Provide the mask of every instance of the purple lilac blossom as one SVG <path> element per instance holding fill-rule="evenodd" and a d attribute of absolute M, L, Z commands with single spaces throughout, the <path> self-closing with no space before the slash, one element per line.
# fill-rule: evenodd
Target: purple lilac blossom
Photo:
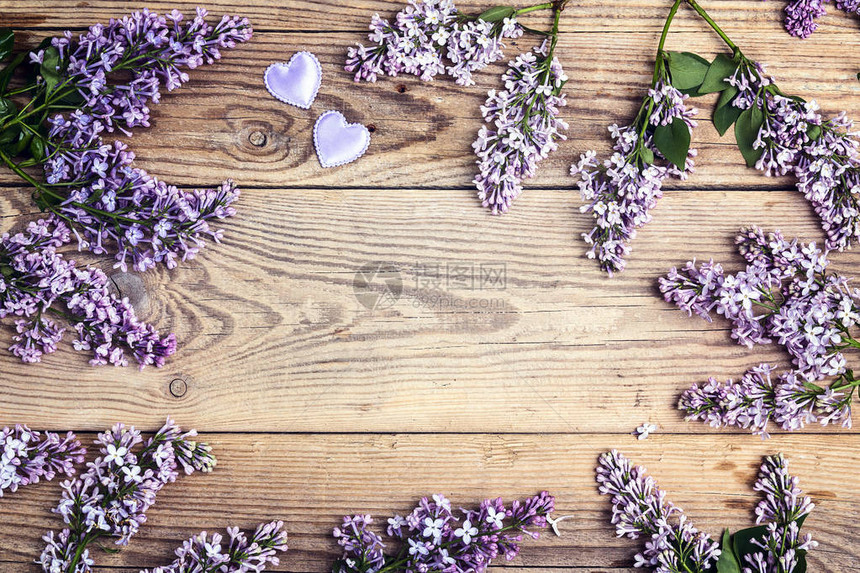
<path fill-rule="evenodd" d="M 799 375 L 805 381 L 814 382 L 828 376 L 839 376 L 846 372 L 846 360 L 841 351 L 843 342 L 853 340 L 848 334 L 848 329 L 858 324 L 860 291 L 849 287 L 847 279 L 826 271 L 828 264 L 827 252 L 820 249 L 813 243 L 805 244 L 787 240 L 778 232 L 766 234 L 756 227 L 741 230 L 737 246 L 748 262 L 746 270 L 730 275 L 724 274 L 720 266 L 711 262 L 697 266 L 691 262 L 679 270 L 674 268 L 658 282 L 665 301 L 674 303 L 690 315 L 693 311 L 709 321 L 714 311 L 732 322 L 732 336 L 741 344 L 751 347 L 776 341 L 788 351 Z"/>
<path fill-rule="evenodd" d="M 45 573 L 91 573 L 93 564 L 88 547 L 95 540 L 108 537 L 114 538 L 117 545 L 124 546 L 146 521 L 146 511 L 155 503 L 156 495 L 166 484 L 174 482 L 179 475 L 180 467 L 187 475 L 196 471 L 209 472 L 214 468 L 216 461 L 208 445 L 194 441 L 195 431 L 183 432 L 170 418 L 153 437 L 145 440 L 135 428 L 117 424 L 109 431 L 99 434 L 96 441 L 101 455 L 88 465 L 87 471 L 76 478 L 62 483 L 62 497 L 54 512 L 61 515 L 67 527 L 58 533 L 51 531 L 43 537 L 46 545 L 38 562 Z"/>
<path fill-rule="evenodd" d="M 726 275 L 719 264 L 688 262 L 681 270 L 674 268 L 658 282 L 664 298 L 689 315 L 696 314 L 711 322 L 713 314 L 721 314 L 732 322 L 732 338 L 749 347 L 775 341 L 784 347 L 792 358 L 795 368 L 778 376 L 773 374 L 777 366 L 762 364 L 750 370 L 737 382 L 721 383 L 712 378 L 702 386 L 694 385 L 681 396 L 678 407 L 685 411 L 688 420 L 702 420 L 714 427 L 737 426 L 767 437 L 770 421 L 786 431 L 793 431 L 815 422 L 822 424 L 841 423 L 843 427 L 851 427 L 851 403 L 856 383 L 842 351 L 855 342 L 849 331 L 860 322 L 860 291 L 849 286 L 846 279 L 828 271 L 827 253 L 810 244 L 785 239 L 780 232 L 767 233 L 756 227 L 742 229 L 736 240 L 739 251 L 748 264 L 745 271 Z M 826 388 L 814 384 L 832 375 L 838 378 Z"/>
<path fill-rule="evenodd" d="M 68 66 L 58 89 L 77 93 L 84 101 L 74 113 L 51 117 L 45 172 L 50 188 L 41 191 L 40 205 L 57 213 L 71 224 L 81 249 L 116 255 L 117 267 L 125 271 L 129 262 L 140 272 L 163 263 L 169 268 L 195 256 L 208 237 L 218 242 L 222 233 L 209 228 L 209 221 L 234 215 L 232 204 L 240 194 L 230 180 L 217 189 L 186 191 L 169 185 L 132 166 L 134 155 L 123 142 L 106 143 L 101 136 L 117 129 L 130 136 L 133 127 L 149 127 L 150 103 L 159 103 L 162 88 L 172 91 L 189 79 L 186 70 L 220 59 L 220 50 L 251 39 L 252 31 L 247 19 L 225 16 L 215 27 L 205 22 L 206 11 L 198 8 L 194 18 L 184 23 L 182 14 L 175 10 L 166 17 L 144 10 L 103 25 L 97 23 L 75 41 L 70 31 L 51 42 Z M 113 74 L 127 69 L 131 78 L 118 81 Z M 43 53 L 32 55 L 39 61 Z"/>
<path fill-rule="evenodd" d="M 178 556 L 171 565 L 141 571 L 141 573 L 191 573 L 217 571 L 223 573 L 247 573 L 264 571 L 268 565 L 276 566 L 280 563 L 276 553 L 287 551 L 287 533 L 283 528 L 283 521 L 273 521 L 258 526 L 250 538 L 236 527 L 228 528 L 226 540 L 222 534 L 202 532 L 185 541 L 174 553 Z"/>
<path fill-rule="evenodd" d="M 361 44 L 349 48 L 345 70 L 354 74 L 355 81 L 376 81 L 379 75 L 397 76 L 402 73 L 415 75 L 424 81 L 430 81 L 438 74 L 447 72 L 460 85 L 473 85 L 472 72 L 477 71 L 503 58 L 501 38 L 515 39 L 523 35 L 523 31 L 514 18 L 507 18 L 497 24 L 467 17 L 458 11 L 451 0 L 410 0 L 409 5 L 397 14 L 393 24 L 376 14 L 371 19 L 369 39 L 375 45 L 367 48 Z"/>
<path fill-rule="evenodd" d="M 778 368 L 774 365 L 764 363 L 747 371 L 739 381 L 722 383 L 713 378 L 701 386 L 695 384 L 683 393 L 679 401 L 679 409 L 685 411 L 687 421 L 700 420 L 715 428 L 733 426 L 749 430 L 765 438 L 769 437 L 768 428 L 770 421 L 786 431 L 793 431 L 815 422 L 825 425 L 838 423 L 847 428 L 851 428 L 851 405 L 853 389 L 837 382 L 826 388 L 803 382 L 794 371 L 787 371 L 777 376 L 772 374 Z"/>
<path fill-rule="evenodd" d="M 621 454 L 614 450 L 601 455 L 596 471 L 600 494 L 612 496 L 612 523 L 619 538 L 626 536 L 632 539 L 645 538 L 644 551 L 635 555 L 635 567 L 650 567 L 657 573 L 677 573 L 681 571 L 696 573 L 713 569 L 720 554 L 719 544 L 693 526 L 681 509 L 666 500 L 665 492 L 659 489 L 654 479 L 645 475 L 645 468 L 633 465 Z"/>
<path fill-rule="evenodd" d="M 522 179 L 534 177 L 538 163 L 558 147 L 557 140 L 567 139 L 562 132 L 569 126 L 558 116 L 559 108 L 566 105 L 565 96 L 560 93 L 567 78 L 557 58 L 548 59 L 548 44 L 545 42 L 532 53 L 522 54 L 512 61 L 502 78 L 504 90 L 490 90 L 486 101 L 481 110 L 485 124 L 480 129 L 473 147 L 478 159 L 479 172 L 474 180 L 481 203 L 495 214 L 508 212 L 513 200 L 522 193 Z"/>
<path fill-rule="evenodd" d="M 815 20 L 825 15 L 826 11 L 824 5 L 828 0 L 790 0 L 785 8 L 785 16 L 784 25 L 790 35 L 802 38 L 807 38 L 816 31 L 818 26 Z M 860 0 L 834 0 L 837 8 L 849 14 L 860 14 Z"/>
<path fill-rule="evenodd" d="M 767 176 L 792 174 L 797 180 L 797 188 L 810 203 L 818 216 L 827 237 L 826 245 L 828 249 L 844 250 L 860 237 L 860 142 L 851 121 L 847 119 L 844 112 L 828 120 L 822 118 L 817 104 L 782 95 L 762 65 L 744 60 L 727 82 L 739 92 L 730 104 L 742 110 L 755 106 L 765 110 L 764 121 L 753 147 L 763 151 L 755 166 Z"/>
<path fill-rule="evenodd" d="M 676 118 L 681 118 L 691 131 L 698 124 L 692 119 L 698 110 L 686 106 L 687 97 L 667 82 L 659 81 L 649 92 L 642 105 L 642 110 L 646 112 L 653 105 L 650 115 L 639 114 L 644 119 L 623 127 L 613 124 L 608 128 L 614 143 L 612 156 L 600 162 L 595 151 L 589 151 L 582 155 L 579 162 L 571 166 L 570 174 L 579 177 L 579 190 L 586 204 L 581 207 L 581 212 L 592 212 L 596 226 L 582 237 L 589 246 L 588 258 L 597 259 L 601 268 L 610 275 L 623 271 L 626 265 L 625 257 L 630 253 L 630 242 L 635 238 L 637 229 L 651 221 L 650 213 L 663 193 L 662 188 L 665 180 L 672 177 L 684 180 L 693 169 L 693 159 L 697 153 L 695 149 L 690 149 L 684 166 L 677 166 L 665 160 L 660 164 L 643 161 L 641 150 L 646 148 L 655 158 L 665 159 L 654 144 L 653 131 L 659 125 L 668 125 Z"/>
<path fill-rule="evenodd" d="M 20 487 L 39 482 L 41 478 L 50 481 L 59 473 L 71 477 L 75 472 L 75 464 L 83 463 L 86 451 L 72 432 L 68 432 L 64 438 L 53 432 L 42 433 L 31 430 L 25 425 L 18 424 L 14 428 L 4 427 L 0 433 L 0 498 L 5 491 L 14 492 Z"/>
<path fill-rule="evenodd" d="M 441 495 L 423 498 L 413 512 L 405 517 L 396 515 L 388 520 L 387 534 L 399 542 L 401 549 L 400 554 L 388 556 L 384 553 L 385 546 L 381 537 L 368 529 L 372 521 L 370 516 L 345 516 L 341 526 L 335 528 L 333 534 L 345 552 L 334 570 L 340 573 L 372 573 L 398 571 L 409 573 L 483 573 L 494 559 L 501 555 L 510 561 L 519 553 L 519 545 L 524 535 L 537 539 L 540 533 L 536 530 L 548 527 L 548 517 L 554 509 L 554 498 L 545 491 L 522 502 L 515 501 L 507 509 L 500 498 L 483 500 L 478 509 L 452 509 L 450 501 Z"/>
<path fill-rule="evenodd" d="M 66 259 L 57 250 L 71 240 L 71 232 L 62 220 L 54 218 L 30 223 L 24 232 L 0 235 L 0 319 L 15 315 L 16 334 L 10 350 L 24 362 L 39 362 L 43 354 L 54 352 L 65 331 L 56 324 L 51 315 L 60 317 L 69 323 L 78 335 L 73 342 L 74 349 L 92 352 L 91 365 L 128 365 L 129 354 L 142 368 L 148 365 L 162 366 L 166 358 L 176 351 L 176 340 L 173 334 L 161 338 L 153 326 L 139 320 L 127 298 L 119 298 L 110 292 L 108 278 L 101 270 L 89 267 L 79 268 L 73 260 Z"/>
<path fill-rule="evenodd" d="M 816 30 L 818 26 L 815 20 L 826 14 L 825 9 L 823 5 L 825 0 L 794 0 L 789 2 L 785 9 L 785 28 L 791 35 L 802 38 L 807 38 Z"/>
<path fill-rule="evenodd" d="M 762 466 L 754 488 L 766 497 L 755 508 L 757 524 L 765 524 L 767 531 L 766 537 L 753 539 L 752 543 L 763 550 L 745 556 L 746 563 L 742 563 L 745 573 L 774 573 L 798 571 L 799 557 L 818 545 L 809 534 L 801 535 L 798 521 L 808 515 L 814 507 L 809 497 L 804 495 L 798 486 L 798 479 L 788 473 L 788 463 L 781 454 L 767 457 Z"/>

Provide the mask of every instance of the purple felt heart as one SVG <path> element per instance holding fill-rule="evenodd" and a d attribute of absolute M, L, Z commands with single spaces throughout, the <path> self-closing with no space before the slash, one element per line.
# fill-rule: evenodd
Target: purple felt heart
<path fill-rule="evenodd" d="M 293 55 L 288 63 L 273 63 L 266 70 L 264 74 L 264 82 L 269 92 L 276 98 L 286 103 L 305 109 L 310 108 L 316 96 L 321 84 L 322 71 L 320 63 L 313 53 L 302 51 Z"/>
<path fill-rule="evenodd" d="M 332 110 L 324 113 L 318 118 L 314 128 L 314 143 L 319 161 L 322 167 L 332 167 L 346 164 L 356 160 L 364 154 L 370 143 L 370 132 L 364 125 L 357 123 L 349 124 L 340 112 Z"/>

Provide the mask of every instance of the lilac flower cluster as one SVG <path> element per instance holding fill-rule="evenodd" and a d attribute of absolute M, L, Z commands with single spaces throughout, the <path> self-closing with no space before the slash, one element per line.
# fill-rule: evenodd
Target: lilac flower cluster
<path fill-rule="evenodd" d="M 240 194 L 230 180 L 217 189 L 186 191 L 169 185 L 132 166 L 134 155 L 123 142 L 106 143 L 102 136 L 117 129 L 130 136 L 132 128 L 151 125 L 149 104 L 159 102 L 162 88 L 171 91 L 189 79 L 186 70 L 220 59 L 220 50 L 250 39 L 252 31 L 246 19 L 224 16 L 216 26 L 205 22 L 206 10 L 198 9 L 195 17 L 187 22 L 177 10 L 164 17 L 145 9 L 105 25 L 96 24 L 74 41 L 70 32 L 52 41 L 61 61 L 68 64 L 54 97 L 78 95 L 84 102 L 69 116 L 56 115 L 51 118 L 44 167 L 48 186 L 38 186 L 39 205 L 62 216 L 74 229 L 80 248 L 99 254 L 114 253 L 118 267 L 125 271 L 129 262 L 140 272 L 162 263 L 173 269 L 178 261 L 193 258 L 204 244 L 205 237 L 218 241 L 222 232 L 211 229 L 208 222 L 235 214 L 232 204 Z M 38 63 L 45 57 L 44 50 L 30 56 Z M 128 79 L 117 79 L 116 72 L 128 71 Z"/>
<path fill-rule="evenodd" d="M 275 553 L 287 551 L 287 533 L 283 528 L 283 521 L 273 521 L 258 526 L 250 538 L 236 527 L 227 528 L 228 540 L 218 533 L 202 532 L 185 541 L 181 547 L 176 550 L 177 557 L 171 565 L 145 570 L 140 573 L 192 573 L 216 571 L 223 573 L 257 573 L 265 570 L 267 565 L 279 565 L 279 560 Z"/>
<path fill-rule="evenodd" d="M 93 356 L 89 363 L 94 365 L 113 364 L 119 366 L 127 366 L 129 355 L 143 368 L 148 365 L 162 366 L 166 357 L 176 352 L 176 342 L 173 333 L 162 339 L 153 326 L 139 321 L 127 298 L 119 299 L 109 291 L 107 277 L 101 270 L 89 267 L 81 268 L 58 252 L 59 248 L 70 241 L 71 233 L 63 221 L 54 218 L 30 223 L 23 233 L 0 235 L 0 319 L 15 315 L 16 334 L 10 350 L 25 362 L 38 362 L 43 354 L 54 352 L 65 331 L 49 315 L 58 316 L 69 322 L 77 334 L 73 344 L 75 349 L 91 351 Z"/>
<path fill-rule="evenodd" d="M 665 180 L 673 177 L 684 180 L 693 169 L 693 159 L 698 152 L 690 148 L 685 165 L 677 166 L 666 160 L 654 144 L 654 130 L 657 126 L 670 124 L 677 118 L 682 119 L 691 131 L 698 124 L 692 119 L 698 110 L 686 106 L 687 95 L 683 94 L 666 81 L 659 81 L 649 91 L 633 124 L 623 127 L 613 124 L 608 128 L 614 143 L 612 156 L 600 162 L 595 151 L 589 151 L 582 155 L 579 162 L 572 165 L 570 173 L 579 178 L 579 190 L 586 204 L 581 207 L 582 212 L 591 212 L 595 220 L 595 228 L 582 236 L 590 248 L 586 256 L 599 261 L 600 267 L 610 275 L 623 271 L 626 265 L 625 257 L 630 253 L 630 241 L 635 238 L 637 229 L 651 221 L 651 212 L 662 195 L 662 187 Z M 664 160 L 659 164 L 654 162 L 655 157 Z"/>
<path fill-rule="evenodd" d="M 457 84 L 465 86 L 473 85 L 472 73 L 503 58 L 503 38 L 517 39 L 524 33 L 513 15 L 497 24 L 466 16 L 456 9 L 452 0 L 409 0 L 409 5 L 397 14 L 393 24 L 375 14 L 371 20 L 369 40 L 376 45 L 367 48 L 361 44 L 349 48 L 345 70 L 354 74 L 355 80 L 375 82 L 379 75 L 397 76 L 402 73 L 415 75 L 424 81 L 431 81 L 437 74 L 446 73 L 454 78 Z"/>
<path fill-rule="evenodd" d="M 557 58 L 552 57 L 549 43 L 545 42 L 532 53 L 522 54 L 512 61 L 502 78 L 505 90 L 490 90 L 486 101 L 481 110 L 485 124 L 480 129 L 473 147 L 478 159 L 479 173 L 474 180 L 481 203 L 495 214 L 508 212 L 512 201 L 522 193 L 522 179 L 535 176 L 537 164 L 558 147 L 557 140 L 567 138 L 561 133 L 569 126 L 558 116 L 559 108 L 567 104 L 561 90 L 567 78 Z"/>
<path fill-rule="evenodd" d="M 767 423 L 772 420 L 786 430 L 794 430 L 816 420 L 824 424 L 835 422 L 850 426 L 850 403 L 856 384 L 842 350 L 859 345 L 849 332 L 860 320 L 860 291 L 849 287 L 846 279 L 828 271 L 827 253 L 810 244 L 787 240 L 778 232 L 766 233 L 755 227 L 742 230 L 737 239 L 739 251 L 748 263 L 746 269 L 733 275 L 725 274 L 720 264 L 689 262 L 680 270 L 674 268 L 658 282 L 665 300 L 675 304 L 689 315 L 696 314 L 711 322 L 714 311 L 732 322 L 732 337 L 748 347 L 777 341 L 791 356 L 796 369 L 772 380 L 773 367 L 765 364 L 751 370 L 737 383 L 720 384 L 713 379 L 701 388 L 695 385 L 682 396 L 680 406 L 691 419 L 702 419 L 714 426 L 735 425 L 767 437 Z M 813 383 L 831 376 L 839 378 L 826 390 Z"/>
<path fill-rule="evenodd" d="M 35 483 L 41 479 L 51 480 L 58 474 L 64 474 L 71 477 L 75 471 L 74 465 L 83 463 L 86 451 L 71 431 L 63 438 L 52 432 L 39 433 L 19 424 L 13 428 L 5 427 L 0 432 L 0 498 L 4 491 L 15 492 L 20 487 Z"/>
<path fill-rule="evenodd" d="M 799 380 L 796 371 L 787 371 L 778 376 L 772 375 L 777 367 L 769 364 L 761 364 L 747 371 L 738 382 L 728 381 L 722 384 L 713 378 L 701 386 L 695 384 L 683 393 L 679 401 L 679 409 L 685 411 L 687 421 L 701 420 L 713 427 L 734 426 L 748 430 L 765 438 L 769 437 L 768 428 L 771 421 L 786 431 L 794 431 L 816 422 L 825 425 L 832 423 L 841 423 L 843 427 L 851 427 L 851 405 L 853 393 L 853 385 L 839 381 L 826 388 Z"/>
<path fill-rule="evenodd" d="M 535 530 L 547 527 L 549 516 L 554 509 L 554 498 L 545 491 L 522 502 L 516 500 L 507 509 L 500 498 L 484 500 L 477 510 L 460 509 L 457 516 L 448 499 L 440 495 L 422 499 L 418 506 L 406 517 L 396 515 L 388 520 L 387 534 L 400 542 L 401 550 L 395 555 L 386 555 L 382 537 L 368 529 L 373 519 L 369 516 L 345 516 L 342 526 L 334 528 L 334 536 L 344 551 L 343 558 L 334 566 L 337 573 L 387 573 L 393 571 L 404 571 L 408 573 L 482 573 L 496 557 L 502 555 L 510 561 L 519 553 L 519 545 L 524 535 L 537 539 L 540 533 Z"/>
<path fill-rule="evenodd" d="M 67 527 L 58 533 L 50 532 L 42 538 L 47 543 L 38 562 L 45 573 L 89 573 L 94 565 L 88 547 L 94 541 L 107 537 L 115 538 L 116 545 L 126 545 L 146 520 L 146 512 L 155 502 L 157 493 L 167 484 L 177 480 L 180 467 L 187 475 L 197 471 L 207 472 L 212 470 L 216 462 L 208 445 L 194 441 L 195 431 L 185 433 L 169 418 L 164 426 L 151 438 L 144 440 L 139 431 L 121 424 L 98 436 L 96 441 L 101 455 L 88 465 L 87 471 L 76 478 L 62 483 L 63 495 L 54 512 L 61 515 Z"/>
<path fill-rule="evenodd" d="M 765 538 L 753 539 L 752 543 L 763 550 L 745 556 L 744 571 L 750 573 L 774 573 L 799 571 L 799 560 L 808 550 L 818 546 L 809 534 L 800 535 L 800 526 L 803 520 L 813 509 L 814 505 L 808 496 L 804 496 L 798 486 L 798 479 L 788 473 L 788 463 L 781 454 L 766 458 L 753 489 L 764 494 L 765 498 L 756 506 L 756 523 L 766 525 L 767 532 Z"/>
<path fill-rule="evenodd" d="M 790 0 L 785 9 L 785 28 L 792 36 L 807 38 L 817 29 L 818 25 L 815 20 L 825 15 L 826 11 L 824 5 L 828 0 Z M 837 8 L 849 14 L 860 14 L 860 0 L 834 0 Z"/>
<path fill-rule="evenodd" d="M 612 496 L 612 521 L 619 537 L 626 536 L 632 539 L 647 538 L 644 550 L 635 556 L 635 566 L 648 567 L 659 573 L 677 573 L 684 572 L 697 573 L 711 569 L 715 564 L 720 554 L 719 545 L 706 534 L 697 530 L 687 519 L 682 510 L 666 500 L 665 492 L 659 489 L 653 478 L 645 475 L 645 468 L 633 465 L 621 454 L 614 450 L 600 455 L 596 476 L 600 494 Z"/>
<path fill-rule="evenodd" d="M 815 102 L 806 102 L 782 94 L 760 64 L 743 60 L 736 72 L 726 80 L 738 92 L 731 104 L 739 109 L 760 108 L 764 110 L 764 120 L 754 147 L 763 151 L 755 166 L 768 176 L 791 174 L 796 177 L 798 189 L 812 205 L 827 236 L 826 248 L 843 250 L 860 238 L 860 208 L 857 203 L 860 192 L 860 141 L 851 121 L 842 113 L 829 120 L 823 119 Z"/>

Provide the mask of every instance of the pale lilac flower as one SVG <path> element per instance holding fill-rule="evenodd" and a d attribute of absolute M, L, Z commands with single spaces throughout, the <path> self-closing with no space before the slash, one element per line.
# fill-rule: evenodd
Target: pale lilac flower
<path fill-rule="evenodd" d="M 247 19 L 225 16 L 214 26 L 205 21 L 206 11 L 198 8 L 195 17 L 186 21 L 177 10 L 165 18 L 145 9 L 104 25 L 96 24 L 75 39 L 70 31 L 52 41 L 66 67 L 59 87 L 83 100 L 75 111 L 65 116 L 60 114 L 50 117 L 44 170 L 49 187 L 38 187 L 35 196 L 39 206 L 62 217 L 73 229 L 80 249 L 100 254 L 114 254 L 119 268 L 126 270 L 129 263 L 140 272 L 162 263 L 173 269 L 179 261 L 193 258 L 208 238 L 218 242 L 222 232 L 210 229 L 210 222 L 234 215 L 232 204 L 240 194 L 230 180 L 217 189 L 188 191 L 168 185 L 132 165 L 134 155 L 122 141 L 104 142 L 102 135 L 118 130 L 130 136 L 132 128 L 149 126 L 150 104 L 159 102 L 161 89 L 173 90 L 189 79 L 186 70 L 220 59 L 220 51 L 250 39 L 252 32 Z"/>
<path fill-rule="evenodd" d="M 637 427 L 633 433 L 637 438 L 639 440 L 644 440 L 648 438 L 652 433 L 656 432 L 657 426 L 649 422 L 646 422 L 641 425 Z"/>
<path fill-rule="evenodd" d="M 478 159 L 479 172 L 474 180 L 481 203 L 495 214 L 508 212 L 512 202 L 522 193 L 522 179 L 534 177 L 538 163 L 559 147 L 556 141 L 567 139 L 562 132 L 569 126 L 559 116 L 559 108 L 566 105 L 565 97 L 560 91 L 568 79 L 556 57 L 549 57 L 548 42 L 530 52 L 522 54 L 511 62 L 502 78 L 504 90 L 489 90 L 487 100 L 481 109 L 485 124 L 480 129 L 473 147 Z"/>
<path fill-rule="evenodd" d="M 430 81 L 438 74 L 447 72 L 459 85 L 473 85 L 472 72 L 477 71 L 503 58 L 501 38 L 515 39 L 523 35 L 523 30 L 512 16 L 497 23 L 491 23 L 464 15 L 456 9 L 452 0 L 409 0 L 408 6 L 396 14 L 393 24 L 376 14 L 371 19 L 369 39 L 375 46 L 366 47 L 361 44 L 349 48 L 345 70 L 354 74 L 355 81 L 376 81 L 379 75 L 396 76 L 403 73 L 414 75 L 425 81 Z"/>
<path fill-rule="evenodd" d="M 798 479 L 788 473 L 788 463 L 781 454 L 765 458 L 754 488 L 765 496 L 755 509 L 757 523 L 766 525 L 766 537 L 753 539 L 752 543 L 763 550 L 746 556 L 746 563 L 742 563 L 750 573 L 776 573 L 789 572 L 798 570 L 800 552 L 805 553 L 819 545 L 807 534 L 801 537 L 799 521 L 811 512 L 814 506 L 809 497 L 803 495 L 798 486 Z"/>
<path fill-rule="evenodd" d="M 287 533 L 283 528 L 283 521 L 273 521 L 258 526 L 252 535 L 248 536 L 237 527 L 227 528 L 227 538 L 218 533 L 202 532 L 185 541 L 175 552 L 178 558 L 170 565 L 141 571 L 141 573 L 200 573 L 216 571 L 220 573 L 258 573 L 265 570 L 268 565 L 276 566 L 280 563 L 276 553 L 287 551 Z"/>
<path fill-rule="evenodd" d="M 24 486 L 39 482 L 41 478 L 50 482 L 58 473 L 71 477 L 75 472 L 75 464 L 83 463 L 86 451 L 72 432 L 68 432 L 64 438 L 53 432 L 40 433 L 32 430 L 25 425 L 18 424 L 12 428 L 4 427 L 0 432 L 0 498 L 6 490 L 11 493 Z"/>
<path fill-rule="evenodd" d="M 620 127 L 614 124 L 608 128 L 614 143 L 614 152 L 607 160 L 598 161 L 595 151 L 589 151 L 581 155 L 580 161 L 571 166 L 570 174 L 579 178 L 578 186 L 584 203 L 580 211 L 592 213 L 596 226 L 582 237 L 590 247 L 587 256 L 598 261 L 601 268 L 610 275 L 623 270 L 626 264 L 625 258 L 630 252 L 630 242 L 635 238 L 637 230 L 649 222 L 652 217 L 650 212 L 662 196 L 663 183 L 670 177 L 685 180 L 693 168 L 693 159 L 698 152 L 690 148 L 685 165 L 677 166 L 666 160 L 654 144 L 653 133 L 657 126 L 670 124 L 677 118 L 682 119 L 691 131 L 697 124 L 693 117 L 698 110 L 686 106 L 687 97 L 667 82 L 658 81 L 643 101 L 640 112 L 632 125 Z"/>
<path fill-rule="evenodd" d="M 101 455 L 88 465 L 88 470 L 74 479 L 62 483 L 62 497 L 54 512 L 61 515 L 67 527 L 59 533 L 50 532 L 43 537 L 46 545 L 38 562 L 45 573 L 90 573 L 93 565 L 87 546 L 100 538 L 114 538 L 117 545 L 126 545 L 146 520 L 146 512 L 155 502 L 156 496 L 165 485 L 178 479 L 180 466 L 187 475 L 196 471 L 207 472 L 213 470 L 216 462 L 208 445 L 194 441 L 195 431 L 183 433 L 169 418 L 165 425 L 151 438 L 144 440 L 139 431 L 118 423 L 110 430 L 99 435 L 96 441 Z M 124 479 L 130 472 L 137 477 L 129 482 Z"/>
<path fill-rule="evenodd" d="M 636 567 L 650 567 L 657 573 L 675 573 L 682 570 L 697 573 L 713 569 L 720 554 L 719 544 L 703 532 L 698 531 L 687 519 L 682 510 L 666 500 L 665 492 L 659 489 L 653 478 L 645 475 L 645 469 L 640 466 L 634 466 L 615 449 L 600 456 L 596 476 L 600 494 L 612 496 L 612 522 L 615 526 L 618 537 L 626 536 L 632 539 L 645 538 L 644 550 L 636 556 Z"/>
<path fill-rule="evenodd" d="M 754 145 L 762 153 L 754 166 L 769 176 L 791 174 L 797 179 L 797 187 L 813 207 L 827 236 L 826 248 L 844 250 L 860 238 L 860 209 L 857 205 L 860 197 L 860 141 L 851 121 L 842 112 L 828 121 L 823 118 L 816 103 L 783 95 L 761 64 L 744 60 L 727 82 L 739 91 L 729 105 L 745 110 L 755 106 L 764 110 L 764 121 Z"/>
<path fill-rule="evenodd" d="M 786 240 L 779 232 L 767 233 L 755 227 L 742 230 L 736 241 L 739 251 L 748 264 L 745 270 L 728 276 L 713 262 L 701 265 L 690 262 L 682 270 L 674 269 L 658 282 L 664 297 L 688 314 L 696 313 L 710 322 L 713 314 L 721 314 L 732 323 L 732 338 L 750 347 L 775 341 L 787 350 L 795 368 L 777 377 L 771 375 L 776 367 L 764 364 L 750 370 L 736 383 L 730 380 L 723 385 L 712 378 L 704 386 L 695 385 L 682 395 L 679 405 L 690 420 L 702 420 L 715 427 L 737 426 L 767 437 L 770 420 L 786 431 L 797 430 L 812 422 L 851 424 L 851 401 L 856 383 L 842 351 L 856 343 L 850 332 L 860 317 L 860 290 L 849 287 L 847 279 L 828 271 L 828 254 L 814 245 Z M 828 389 L 814 384 L 828 377 L 837 377 Z"/>
<path fill-rule="evenodd" d="M 127 298 L 120 299 L 110 292 L 108 278 L 101 270 L 89 267 L 81 268 L 60 254 L 57 250 L 71 240 L 69 228 L 58 217 L 29 223 L 24 233 L 0 235 L 0 319 L 14 315 L 17 334 L 10 350 L 24 362 L 39 362 L 43 354 L 54 352 L 65 330 L 58 327 L 51 317 L 59 316 L 69 323 L 78 336 L 73 343 L 76 350 L 92 351 L 91 365 L 101 365 L 110 363 L 119 366 L 127 365 L 130 356 L 142 368 L 148 365 L 160 366 L 177 348 L 174 334 L 161 338 L 154 327 L 139 320 Z"/>
<path fill-rule="evenodd" d="M 807 38 L 816 30 L 818 26 L 815 20 L 826 14 L 824 4 L 830 0 L 790 0 L 785 9 L 785 27 L 789 34 L 802 38 Z M 851 14 L 860 14 L 860 2 L 856 0 L 834 0 L 837 8 Z"/>
<path fill-rule="evenodd" d="M 400 541 L 402 551 L 387 556 L 382 538 L 368 528 L 372 522 L 371 516 L 345 516 L 342 525 L 334 529 L 333 534 L 344 551 L 343 556 L 334 566 L 335 573 L 390 573 L 402 571 L 406 573 L 483 573 L 495 558 L 501 555 L 510 560 L 518 554 L 520 542 L 524 534 L 537 539 L 539 533 L 533 530 L 547 527 L 549 514 L 554 510 L 554 498 L 545 492 L 523 502 L 515 501 L 507 510 L 501 499 L 486 499 L 477 510 L 462 509 L 456 513 L 452 510 L 450 501 L 438 494 L 422 500 L 412 513 L 405 518 L 396 516 L 388 520 L 388 535 Z"/>

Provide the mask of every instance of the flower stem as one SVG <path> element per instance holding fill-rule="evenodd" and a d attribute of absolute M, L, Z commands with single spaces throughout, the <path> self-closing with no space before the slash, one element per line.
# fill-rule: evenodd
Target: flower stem
<path fill-rule="evenodd" d="M 663 53 L 665 44 L 670 27 L 679 9 L 680 5 L 683 0 L 675 0 L 675 1 L 666 19 L 658 45 L 654 70 L 652 78 L 652 87 L 656 84 L 660 77 L 660 70 L 664 64 Z"/>
<path fill-rule="evenodd" d="M 720 27 L 697 2 L 696 0 L 685 0 L 686 3 L 702 17 L 727 45 L 734 52 L 738 52 L 738 47 L 725 33 Z"/>
<path fill-rule="evenodd" d="M 546 9 L 550 9 L 554 7 L 555 2 L 546 2 L 544 3 L 535 5 L 519 9 L 514 12 L 514 16 L 518 16 L 532 12 Z"/>

